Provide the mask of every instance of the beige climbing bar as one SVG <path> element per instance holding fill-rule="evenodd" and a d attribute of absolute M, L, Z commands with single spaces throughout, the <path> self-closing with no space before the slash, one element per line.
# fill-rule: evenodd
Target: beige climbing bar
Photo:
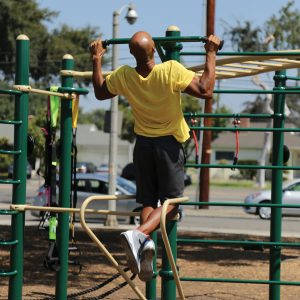
<path fill-rule="evenodd" d="M 178 198 L 168 199 L 163 203 L 162 207 L 160 223 L 160 227 L 163 241 L 165 246 L 165 248 L 172 271 L 179 295 L 181 300 L 185 299 L 183 292 L 182 286 L 180 280 L 176 265 L 172 252 L 167 233 L 166 228 L 166 217 L 168 206 L 171 204 L 178 204 L 183 202 L 187 202 L 189 198 L 187 197 L 182 197 Z"/>
<path fill-rule="evenodd" d="M 112 265 L 121 275 L 126 281 L 139 298 L 143 300 L 148 300 L 146 298 L 131 279 L 114 258 L 104 245 L 93 232 L 87 224 L 85 220 L 85 214 L 87 211 L 86 207 L 93 201 L 110 200 L 117 200 L 118 198 L 119 197 L 113 195 L 110 195 L 106 196 L 92 196 L 87 198 L 83 203 L 80 209 L 80 222 L 82 227 L 90 237 L 96 244 L 98 248 L 104 255 L 109 261 Z"/>
<path fill-rule="evenodd" d="M 71 99 L 75 98 L 75 94 L 63 93 L 49 91 L 33 88 L 31 86 L 23 85 L 13 85 L 13 87 L 14 89 L 22 92 L 33 93 L 39 94 L 48 95 L 58 96 L 62 98 Z"/>

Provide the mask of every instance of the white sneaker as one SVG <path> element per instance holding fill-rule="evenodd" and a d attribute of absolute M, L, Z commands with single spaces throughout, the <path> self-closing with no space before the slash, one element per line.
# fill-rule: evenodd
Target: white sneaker
<path fill-rule="evenodd" d="M 142 249 L 143 249 L 145 244 L 148 240 L 148 236 L 137 230 L 130 230 L 125 232 L 121 233 L 121 242 L 126 254 L 128 266 L 133 274 L 138 274 L 140 271 L 140 260 Z"/>
<path fill-rule="evenodd" d="M 141 280 L 146 282 L 152 279 L 154 274 L 153 267 L 153 257 L 155 254 L 155 245 L 152 239 L 148 239 L 145 243 L 143 248 L 141 252 L 140 263 L 140 271 L 138 275 L 140 279 Z"/>

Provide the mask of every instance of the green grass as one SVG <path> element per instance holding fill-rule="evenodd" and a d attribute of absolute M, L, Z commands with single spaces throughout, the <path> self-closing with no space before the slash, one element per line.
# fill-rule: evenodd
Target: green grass
<path fill-rule="evenodd" d="M 244 188 L 258 188 L 256 181 L 252 180 L 237 180 L 219 181 L 211 180 L 210 183 L 211 186 L 223 187 L 227 187 Z M 270 182 L 266 182 L 266 188 L 270 188 Z"/>
<path fill-rule="evenodd" d="M 254 187 L 256 183 L 256 182 L 249 180 L 235 180 L 219 181 L 215 181 L 211 180 L 210 183 L 211 186 L 228 187 L 238 187 L 242 188 L 249 187 Z"/>

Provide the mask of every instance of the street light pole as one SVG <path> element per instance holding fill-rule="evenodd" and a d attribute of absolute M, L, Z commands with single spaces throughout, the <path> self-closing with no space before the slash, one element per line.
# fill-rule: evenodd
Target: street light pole
<path fill-rule="evenodd" d="M 108 191 L 109 195 L 116 195 L 117 168 L 117 152 L 118 144 L 117 146 L 118 132 L 118 96 L 111 99 L 110 124 L 109 156 L 109 189 Z M 137 19 L 137 14 L 132 4 L 126 4 L 118 10 L 113 12 L 113 39 L 118 38 L 119 36 L 119 17 L 122 13 L 123 9 L 128 8 L 128 10 L 125 18 L 126 18 L 129 24 L 134 24 Z M 118 57 L 119 53 L 117 44 L 112 44 L 112 70 L 115 70 L 118 66 Z M 105 226 L 117 226 L 118 224 L 117 219 L 115 215 L 107 215 Z M 108 210 L 116 210 L 116 200 L 112 200 L 108 202 Z"/>

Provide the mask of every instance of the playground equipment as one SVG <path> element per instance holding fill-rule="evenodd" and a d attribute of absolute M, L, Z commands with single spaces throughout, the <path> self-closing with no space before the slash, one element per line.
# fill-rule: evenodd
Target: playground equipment
<path fill-rule="evenodd" d="M 283 150 L 284 132 L 300 132 L 297 128 L 284 128 L 284 98 L 287 93 L 299 93 L 299 88 L 289 88 L 285 87 L 286 80 L 299 80 L 300 78 L 286 75 L 285 69 L 296 68 L 299 64 L 300 52 L 288 51 L 289 52 L 247 53 L 224 52 L 220 54 L 230 57 L 217 61 L 217 79 L 233 78 L 252 75 L 276 70 L 274 90 L 267 91 L 255 90 L 216 90 L 215 93 L 234 93 L 263 94 L 270 93 L 274 94 L 274 114 L 187 114 L 186 117 L 260 118 L 273 119 L 274 123 L 273 128 L 268 128 L 273 134 L 273 162 L 272 166 L 235 165 L 187 164 L 186 167 L 226 168 L 247 169 L 272 169 L 272 203 L 255 206 L 270 206 L 272 211 L 270 234 L 270 241 L 191 240 L 177 237 L 177 227 L 176 220 L 165 223 L 167 207 L 170 203 L 179 202 L 183 205 L 238 206 L 247 206 L 243 203 L 193 202 L 187 202 L 188 198 L 170 199 L 164 202 L 161 219 L 161 228 L 165 249 L 162 255 L 162 269 L 159 273 L 162 279 L 162 298 L 170 300 L 176 299 L 176 286 L 180 297 L 184 300 L 184 293 L 180 281 L 217 282 L 259 284 L 269 284 L 269 300 L 280 300 L 280 285 L 300 285 L 300 282 L 289 282 L 280 280 L 281 247 L 299 247 L 300 243 L 281 243 L 281 207 L 298 207 L 294 205 L 282 205 L 282 176 L 283 170 L 300 170 L 300 167 L 289 167 L 283 166 Z M 16 90 L 0 90 L 0 94 L 10 94 L 15 96 L 16 102 L 15 111 L 15 121 L 0 121 L 4 124 L 13 124 L 15 128 L 15 140 L 14 151 L 0 151 L 8 155 L 14 155 L 14 176 L 12 180 L 1 180 L 0 183 L 14 185 L 11 210 L 1 210 L 0 214 L 12 214 L 12 241 L 0 241 L 0 246 L 12 246 L 11 257 L 11 269 L 7 271 L 1 271 L 0 276 L 10 276 L 9 299 L 22 299 L 23 255 L 24 217 L 25 210 L 34 209 L 25 205 L 26 193 L 26 144 L 23 138 L 27 133 L 28 92 L 36 92 L 28 86 L 28 68 L 29 39 L 25 36 L 18 36 L 17 43 Z M 250 245 L 262 245 L 270 248 L 270 259 L 269 280 L 247 280 L 228 278 L 181 278 L 176 267 L 177 243 L 192 243 L 219 244 L 231 246 Z M 71 103 L 72 93 L 79 94 L 86 93 L 86 90 L 72 88 L 73 82 L 73 76 L 79 75 L 90 76 L 91 72 L 73 72 L 73 59 L 69 54 L 63 57 L 62 74 L 62 86 L 58 92 L 62 94 L 61 127 L 60 185 L 59 208 L 45 208 L 59 213 L 58 228 L 58 249 L 60 260 L 60 269 L 57 274 L 55 299 L 67 299 L 68 243 L 69 238 L 68 227 L 69 212 L 79 213 L 79 209 L 70 209 L 68 201 L 70 195 L 71 143 L 71 136 L 72 128 L 71 123 L 72 107 Z M 179 60 L 181 55 L 203 55 L 203 52 L 192 53 L 180 52 L 182 48 L 181 42 L 203 41 L 203 37 L 181 37 L 178 29 L 171 27 L 167 32 L 167 38 L 155 38 L 156 47 L 162 61 L 173 59 Z M 132 280 L 111 256 L 98 239 L 97 246 L 107 257 L 126 280 L 140 299 L 156 299 L 156 285 L 155 278 L 146 285 L 146 297 L 138 290 Z M 93 240 L 93 234 L 86 225 L 84 217 L 84 211 L 107 214 L 119 214 L 123 212 L 95 211 L 86 209 L 87 205 L 96 198 L 86 200 L 80 210 L 81 218 L 81 224 Z M 241 128 L 237 127 L 227 128 L 191 126 L 192 130 L 266 131 L 266 128 Z M 107 43 L 127 43 L 129 39 L 115 39 Z M 204 65 L 192 68 L 200 75 Z M 116 196 L 108 196 L 109 199 L 116 199 Z M 41 210 L 40 206 L 34 208 Z"/>

